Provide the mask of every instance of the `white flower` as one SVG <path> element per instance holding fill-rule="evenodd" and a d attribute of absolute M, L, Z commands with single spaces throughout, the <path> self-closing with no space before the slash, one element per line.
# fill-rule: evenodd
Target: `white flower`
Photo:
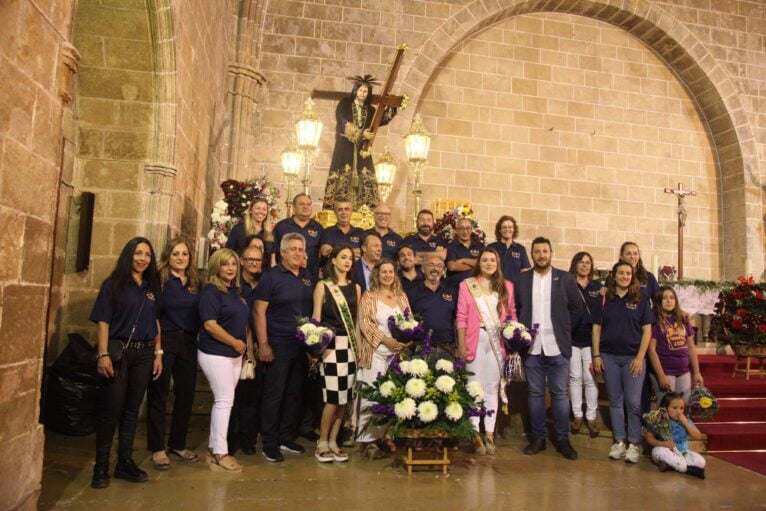
<path fill-rule="evenodd" d="M 391 397 L 396 389 L 396 385 L 391 381 L 387 380 L 380 385 L 380 392 L 381 396 L 386 397 Z"/>
<path fill-rule="evenodd" d="M 524 340 L 531 341 L 532 339 L 532 337 L 530 333 L 528 332 L 524 332 L 522 335 L 522 337 Z"/>
<path fill-rule="evenodd" d="M 408 373 L 415 376 L 424 376 L 428 371 L 428 364 L 424 360 L 420 359 L 411 359 L 408 368 Z"/>
<path fill-rule="evenodd" d="M 452 392 L 454 386 L 456 382 L 452 377 L 445 375 L 441 375 L 436 379 L 435 384 L 436 388 L 440 391 L 446 394 Z"/>
<path fill-rule="evenodd" d="M 470 396 L 474 398 L 478 402 L 484 401 L 484 390 L 481 384 L 477 381 L 471 381 L 466 385 L 466 389 Z"/>
<path fill-rule="evenodd" d="M 515 328 L 512 326 L 508 326 L 503 329 L 502 334 L 506 339 L 511 339 L 514 334 Z"/>
<path fill-rule="evenodd" d="M 445 408 L 445 414 L 448 418 L 454 422 L 457 422 L 463 415 L 463 409 L 461 405 L 457 402 L 450 402 Z"/>
<path fill-rule="evenodd" d="M 399 365 L 402 372 L 406 374 L 409 374 L 409 366 L 410 362 L 405 360 L 399 362 Z"/>
<path fill-rule="evenodd" d="M 445 372 L 453 372 L 454 368 L 454 366 L 452 362 L 448 360 L 444 359 L 440 359 L 436 362 L 435 367 L 435 369 L 438 370 Z"/>
<path fill-rule="evenodd" d="M 437 418 L 438 414 L 438 408 L 434 402 L 430 401 L 423 401 L 418 407 L 418 416 L 419 420 L 425 423 L 431 422 Z"/>
<path fill-rule="evenodd" d="M 394 406 L 394 410 L 397 417 L 401 419 L 411 419 L 415 414 L 417 410 L 417 406 L 415 401 L 410 398 L 405 398 Z"/>
<path fill-rule="evenodd" d="M 410 378 L 405 385 L 405 390 L 407 394 L 413 397 L 418 398 L 424 396 L 426 391 L 426 384 L 424 380 L 417 378 Z"/>
<path fill-rule="evenodd" d="M 313 324 L 309 322 L 307 322 L 299 326 L 299 330 L 305 335 L 308 336 L 312 334 L 316 333 L 317 327 Z"/>
<path fill-rule="evenodd" d="M 321 337 L 318 333 L 314 333 L 307 336 L 305 343 L 309 345 L 313 345 L 319 343 L 321 339 Z"/>

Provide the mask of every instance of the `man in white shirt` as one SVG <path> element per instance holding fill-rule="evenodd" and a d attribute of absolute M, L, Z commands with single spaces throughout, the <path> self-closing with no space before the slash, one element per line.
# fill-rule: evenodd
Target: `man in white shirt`
<path fill-rule="evenodd" d="M 583 302 L 574 278 L 570 273 L 551 267 L 552 251 L 550 240 L 538 236 L 532 243 L 531 252 L 533 263 L 533 269 L 520 274 L 514 282 L 515 301 L 519 320 L 528 328 L 535 324 L 539 325 L 538 332 L 524 360 L 529 392 L 528 399 L 531 427 L 530 443 L 524 449 L 525 454 L 534 455 L 546 448 L 546 417 L 545 394 L 546 381 L 551 394 L 554 423 L 554 443 L 558 452 L 568 459 L 573 460 L 578 457 L 569 440 L 569 408 L 568 383 L 571 352 L 571 332 L 583 317 L 584 311 Z"/>

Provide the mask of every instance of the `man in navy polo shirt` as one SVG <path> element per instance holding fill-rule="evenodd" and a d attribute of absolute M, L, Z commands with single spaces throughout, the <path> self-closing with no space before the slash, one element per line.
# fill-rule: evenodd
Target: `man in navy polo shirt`
<path fill-rule="evenodd" d="M 484 247 L 482 243 L 472 240 L 472 223 L 469 218 L 463 217 L 457 220 L 456 228 L 457 236 L 447 247 L 447 255 L 446 262 L 449 276 L 451 280 L 458 283 L 464 279 L 470 276 L 476 264 L 479 253 Z"/>
<path fill-rule="evenodd" d="M 364 235 L 364 231 L 351 225 L 352 203 L 346 199 L 336 199 L 334 209 L 337 220 L 336 224 L 325 229 L 321 238 L 320 255 L 323 259 L 330 254 L 334 246 L 341 243 L 349 245 L 353 250 L 355 259 L 359 258 L 361 254 L 360 249 L 361 242 Z"/>
<path fill-rule="evenodd" d="M 305 251 L 305 241 L 299 233 L 288 233 L 282 239 L 280 245 L 281 263 L 263 274 L 255 292 L 255 324 L 259 350 L 258 357 L 263 366 L 263 396 L 261 410 L 261 430 L 263 438 L 263 454 L 269 461 L 276 462 L 284 460 L 280 450 L 300 454 L 306 450 L 295 441 L 300 408 L 302 381 L 307 369 L 307 362 L 303 345 L 296 339 L 297 317 L 309 317 L 312 312 L 312 300 L 315 281 L 306 269 L 301 268 Z"/>
<path fill-rule="evenodd" d="M 379 236 L 375 233 L 366 233 L 361 246 L 362 256 L 354 265 L 355 274 L 354 275 L 356 282 L 360 284 L 362 292 L 368 290 L 371 272 L 376 262 L 381 259 L 382 249 L 382 242 Z"/>
<path fill-rule="evenodd" d="M 415 266 L 415 253 L 411 246 L 403 243 L 397 251 L 396 259 L 398 270 L 398 274 L 402 287 L 405 292 L 412 286 L 423 280 L 423 275 L 420 269 Z"/>
<path fill-rule="evenodd" d="M 406 237 L 402 242 L 411 246 L 415 253 L 415 263 L 418 267 L 423 263 L 425 255 L 433 251 L 444 260 L 447 254 L 445 241 L 433 234 L 433 229 L 435 224 L 433 213 L 427 209 L 423 209 L 418 213 L 416 222 L 417 228 L 417 233 Z"/>
<path fill-rule="evenodd" d="M 420 315 L 426 329 L 432 329 L 432 337 L 431 341 L 432 349 L 430 356 L 436 360 L 443 358 L 454 360 L 455 346 L 455 321 L 457 301 L 457 289 L 443 280 L 444 263 L 438 255 L 432 253 L 427 255 L 423 267 L 425 280 L 411 286 L 407 292 L 408 299 L 414 313 Z"/>
<path fill-rule="evenodd" d="M 376 208 L 373 215 L 375 224 L 373 228 L 369 229 L 366 233 L 375 233 L 381 238 L 382 244 L 382 257 L 395 260 L 398 247 L 402 242 L 402 237 L 397 233 L 389 228 L 389 224 L 391 219 L 391 211 L 390 207 L 384 204 L 379 204 Z"/>
<path fill-rule="evenodd" d="M 277 251 L 276 258 L 278 264 L 282 258 L 279 249 L 283 236 L 289 233 L 297 233 L 303 236 L 306 244 L 305 249 L 308 260 L 307 265 L 309 271 L 315 279 L 319 274 L 319 251 L 321 236 L 324 229 L 316 220 L 312 219 L 312 201 L 309 195 L 301 193 L 295 196 L 292 202 L 294 212 L 293 216 L 282 220 L 275 226 L 273 233 L 275 241 L 274 246 Z"/>

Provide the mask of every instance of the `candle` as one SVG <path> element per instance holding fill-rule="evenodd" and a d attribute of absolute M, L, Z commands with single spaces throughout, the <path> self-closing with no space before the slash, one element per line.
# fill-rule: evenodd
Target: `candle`
<path fill-rule="evenodd" d="M 657 255 L 656 254 L 652 256 L 652 265 L 650 269 L 652 273 L 658 272 L 659 268 L 659 260 Z"/>
<path fill-rule="evenodd" d="M 745 261 L 745 269 L 744 276 L 747 277 L 751 275 L 752 273 L 752 262 L 750 258 L 746 256 Z"/>

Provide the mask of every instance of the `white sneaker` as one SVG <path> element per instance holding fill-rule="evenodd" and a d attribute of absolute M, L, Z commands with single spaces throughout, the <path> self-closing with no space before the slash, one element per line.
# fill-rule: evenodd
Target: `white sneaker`
<path fill-rule="evenodd" d="M 617 460 L 625 456 L 626 450 L 625 443 L 621 441 L 619 442 L 615 442 L 612 446 L 609 453 L 609 458 Z"/>
<path fill-rule="evenodd" d="M 625 463 L 638 463 L 640 456 L 640 450 L 639 445 L 635 444 L 630 444 L 627 449 L 625 453 Z"/>

